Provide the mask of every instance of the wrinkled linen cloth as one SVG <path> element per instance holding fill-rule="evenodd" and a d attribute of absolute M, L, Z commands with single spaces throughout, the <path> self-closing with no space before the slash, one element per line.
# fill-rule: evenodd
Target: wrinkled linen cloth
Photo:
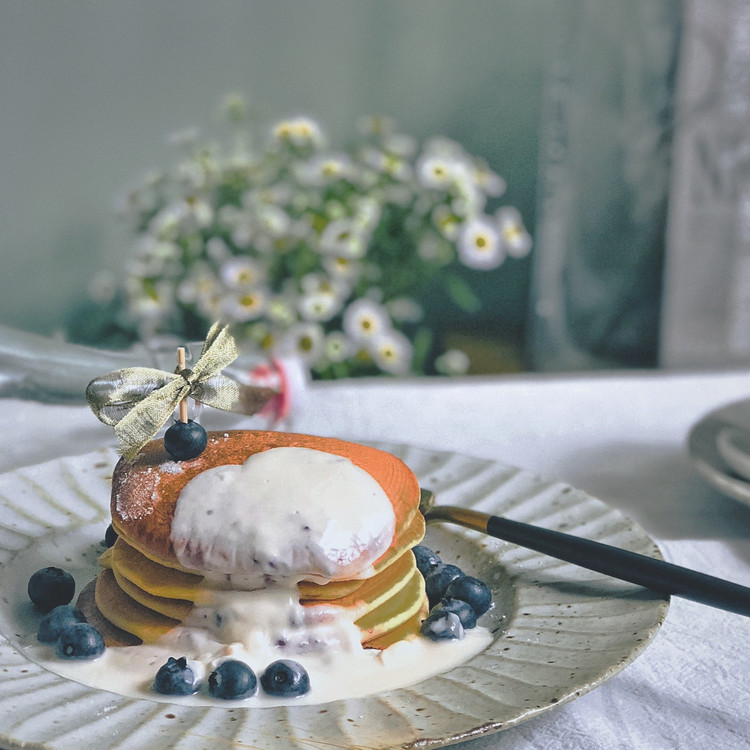
<path fill-rule="evenodd" d="M 529 469 L 542 477 L 569 482 L 638 521 L 657 542 L 667 560 L 750 586 L 750 506 L 719 494 L 697 474 L 687 453 L 686 438 L 691 426 L 711 410 L 750 396 L 750 371 L 688 373 L 610 373 L 556 376 L 534 375 L 455 379 L 355 380 L 313 384 L 293 403 L 290 417 L 277 428 L 363 440 L 385 440 L 487 458 Z M 617 748 L 692 750 L 709 746 L 728 750 L 750 748 L 750 619 L 683 600 L 673 599 L 665 623 L 653 642 L 635 662 L 591 692 L 507 730 L 455 745 L 462 750 L 610 750 Z M 85 453 L 115 441 L 112 430 L 98 422 L 86 406 L 51 405 L 5 398 L 0 401 L 0 472 L 62 456 Z M 257 418 L 243 418 L 206 411 L 200 419 L 208 429 L 261 426 Z"/>

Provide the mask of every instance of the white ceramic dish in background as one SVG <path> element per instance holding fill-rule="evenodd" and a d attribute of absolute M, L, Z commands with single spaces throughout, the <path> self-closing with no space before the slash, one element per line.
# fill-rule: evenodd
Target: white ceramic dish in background
<path fill-rule="evenodd" d="M 750 505 L 750 481 L 743 476 L 741 454 L 742 442 L 734 436 L 744 433 L 750 433 L 750 398 L 729 404 L 711 412 L 698 421 L 690 431 L 687 442 L 689 454 L 697 470 L 713 487 L 726 495 L 746 504 Z"/>
<path fill-rule="evenodd" d="M 489 621 L 494 632 L 491 646 L 464 664 L 424 682 L 362 698 L 316 705 L 258 709 L 168 704 L 97 690 L 63 678 L 28 659 L 17 622 L 28 603 L 6 595 L 0 602 L 0 747 L 9 750 L 31 746 L 54 750 L 77 750 L 84 746 L 123 750 L 238 746 L 264 750 L 307 750 L 311 747 L 387 749 L 416 747 L 433 748 L 509 727 L 591 690 L 635 659 L 651 641 L 666 616 L 668 602 L 643 590 L 475 533 L 447 526 L 429 528 L 428 542 L 447 559 L 490 582 L 498 606 Z M 628 518 L 593 498 L 566 485 L 542 481 L 529 473 L 490 461 L 403 446 L 377 444 L 407 461 L 425 486 L 435 491 L 439 502 L 462 505 L 570 532 L 650 555 L 660 554 L 654 542 Z M 40 550 L 39 567 L 66 562 L 50 559 L 58 539 L 81 539 L 81 558 L 66 561 L 75 571 L 95 570 L 95 546 L 90 542 L 108 521 L 109 477 L 117 456 L 109 450 L 55 461 L 0 476 L 0 574 L 6 581 L 20 550 Z"/>

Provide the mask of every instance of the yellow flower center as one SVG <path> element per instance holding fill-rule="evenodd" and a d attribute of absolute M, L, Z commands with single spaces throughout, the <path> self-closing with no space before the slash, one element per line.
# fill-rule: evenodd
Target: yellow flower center
<path fill-rule="evenodd" d="M 339 166 L 336 162 L 330 161 L 326 161 L 322 166 L 322 171 L 325 176 L 329 177 L 333 177 L 338 175 L 340 171 Z"/>
<path fill-rule="evenodd" d="M 381 354 L 385 360 L 393 360 L 397 358 L 397 353 L 395 349 L 390 346 L 384 346 L 381 350 Z"/>
<path fill-rule="evenodd" d="M 509 224 L 503 228 L 503 237 L 507 242 L 511 243 L 518 239 L 522 235 L 522 230 L 518 224 Z"/>

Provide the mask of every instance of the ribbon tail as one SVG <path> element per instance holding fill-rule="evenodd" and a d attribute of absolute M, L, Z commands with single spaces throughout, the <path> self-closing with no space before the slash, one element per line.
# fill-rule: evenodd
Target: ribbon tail
<path fill-rule="evenodd" d="M 229 327 L 215 323 L 210 329 L 206 339 L 199 359 L 192 370 L 198 380 L 202 380 L 220 372 L 237 358 L 238 352 L 235 341 L 229 332 Z"/>
<path fill-rule="evenodd" d="M 143 446 L 152 439 L 168 419 L 181 400 L 190 392 L 190 386 L 186 383 L 176 380 L 161 388 L 156 391 L 139 403 L 124 417 L 115 426 L 115 432 L 118 439 L 120 453 L 129 461 L 133 461 Z"/>

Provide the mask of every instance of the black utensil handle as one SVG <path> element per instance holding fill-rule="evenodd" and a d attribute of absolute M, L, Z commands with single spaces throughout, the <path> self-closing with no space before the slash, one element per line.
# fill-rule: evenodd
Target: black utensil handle
<path fill-rule="evenodd" d="M 487 534 L 577 565 L 598 572 L 645 587 L 665 595 L 677 596 L 750 617 L 750 588 L 644 555 L 601 543 L 491 515 L 487 522 Z"/>

